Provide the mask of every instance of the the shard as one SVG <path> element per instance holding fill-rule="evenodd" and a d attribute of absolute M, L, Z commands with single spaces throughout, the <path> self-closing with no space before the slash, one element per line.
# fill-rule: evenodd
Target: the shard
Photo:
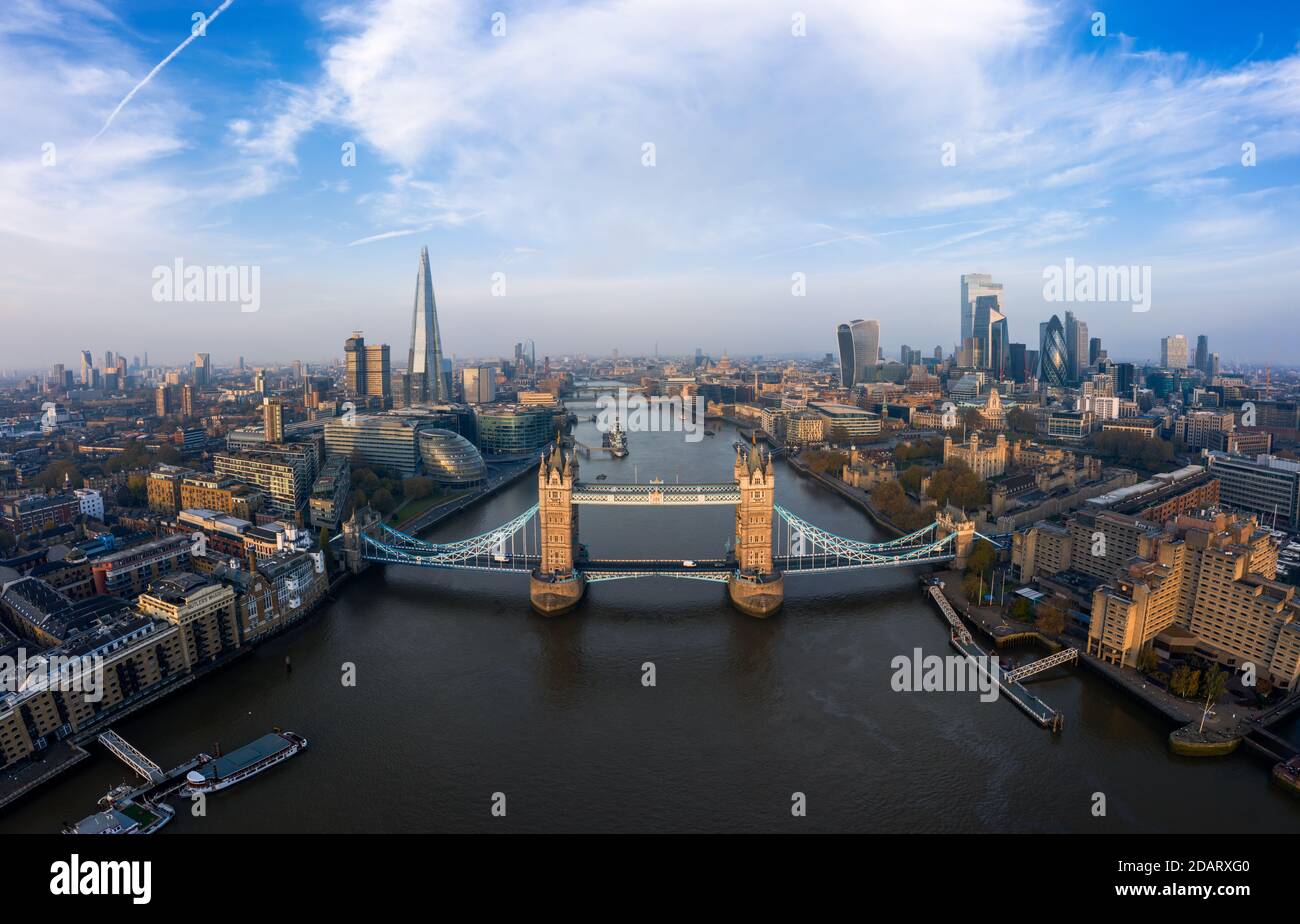
<path fill-rule="evenodd" d="M 416 285 L 407 376 L 406 404 L 443 403 L 451 400 L 443 375 L 443 358 L 427 247 L 422 247 Z"/>

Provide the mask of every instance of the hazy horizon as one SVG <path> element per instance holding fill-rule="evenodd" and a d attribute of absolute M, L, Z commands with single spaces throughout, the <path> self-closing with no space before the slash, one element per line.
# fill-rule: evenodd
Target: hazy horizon
<path fill-rule="evenodd" d="M 0 10 L 0 73 L 12 91 L 0 100 L 0 229 L 7 271 L 0 275 L 0 369 L 38 369 L 111 350 L 177 363 L 198 350 L 221 362 L 337 358 L 351 330 L 392 346 L 395 363 L 405 359 L 419 246 L 428 244 L 447 356 L 508 356 L 517 340 L 534 339 L 538 355 L 689 354 L 834 354 L 837 323 L 877 317 L 887 359 L 905 342 L 927 354 L 957 344 L 960 274 L 985 271 L 1003 284 L 1011 340 L 1036 348 L 1038 322 L 1072 309 L 1116 358 L 1157 359 L 1161 336 L 1206 334 L 1224 362 L 1286 363 L 1299 288 L 1300 34 L 1278 9 L 1242 7 L 1229 23 L 1204 2 L 1107 9 L 1105 35 L 1096 35 L 1092 9 L 1082 3 L 994 0 L 923 11 L 904 1 L 823 0 L 800 14 L 777 2 L 701 5 L 683 0 L 495 4 L 503 15 L 461 0 L 306 1 L 269 7 L 241 0 L 210 0 L 208 27 L 188 44 L 191 11 L 161 1 L 19 0 Z M 1066 262 L 1150 268 L 1151 310 L 1134 313 L 1127 304 L 1046 302 L 1043 269 Z M 154 267 L 185 264 L 257 266 L 260 306 L 153 300 Z M 807 294 L 791 294 L 799 273 Z"/>

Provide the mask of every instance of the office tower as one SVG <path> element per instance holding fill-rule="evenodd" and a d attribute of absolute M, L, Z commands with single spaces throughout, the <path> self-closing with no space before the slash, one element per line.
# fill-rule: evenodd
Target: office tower
<path fill-rule="evenodd" d="M 194 353 L 194 382 L 197 387 L 202 388 L 206 387 L 211 384 L 211 372 L 210 353 Z"/>
<path fill-rule="evenodd" d="M 1072 383 L 1080 381 L 1088 364 L 1088 331 L 1086 323 L 1076 318 L 1072 312 L 1066 311 L 1063 327 L 1066 347 L 1066 381 Z"/>
<path fill-rule="evenodd" d="M 365 345 L 362 331 L 354 331 L 351 337 L 345 340 L 345 390 L 350 395 L 356 396 L 365 394 L 366 373 L 365 364 Z"/>
<path fill-rule="evenodd" d="M 299 360 L 293 360 L 292 367 L 293 380 L 295 384 L 300 383 L 303 378 L 303 363 Z"/>
<path fill-rule="evenodd" d="M 1167 369 L 1186 369 L 1188 365 L 1188 342 L 1182 333 L 1166 337 L 1161 339 L 1161 367 Z"/>
<path fill-rule="evenodd" d="M 492 366 L 476 366 L 462 369 L 462 379 L 464 402 L 471 404 L 485 404 L 493 402 L 496 397 L 495 389 L 496 369 Z"/>
<path fill-rule="evenodd" d="M 1005 378 L 1008 362 L 1008 325 L 1004 314 L 999 310 L 1001 302 L 1000 295 L 979 295 L 975 300 L 975 314 L 973 324 L 971 365 L 977 368 L 990 370 L 995 378 Z"/>
<path fill-rule="evenodd" d="M 155 391 L 155 412 L 157 416 L 164 417 L 176 412 L 178 403 L 179 387 L 175 385 L 159 384 Z"/>
<path fill-rule="evenodd" d="M 116 366 L 118 378 L 118 383 L 120 388 L 125 388 L 127 375 L 127 363 L 124 355 L 118 354 L 116 361 Z"/>
<path fill-rule="evenodd" d="M 840 354 L 841 380 L 843 387 L 850 388 L 857 384 L 874 380 L 874 374 L 880 347 L 880 334 L 879 321 L 857 319 L 848 324 L 841 324 L 837 329 L 837 337 Z"/>
<path fill-rule="evenodd" d="M 1256 514 L 1262 523 L 1270 527 L 1300 528 L 1300 463 L 1266 454 L 1246 456 L 1211 450 L 1205 454 L 1204 460 L 1210 472 L 1220 483 L 1220 501 L 1227 507 Z"/>
<path fill-rule="evenodd" d="M 364 380 L 362 394 L 383 398 L 383 405 L 386 409 L 392 405 L 390 347 L 386 344 L 372 344 L 365 347 Z"/>
<path fill-rule="evenodd" d="M 1115 394 L 1131 398 L 1131 390 L 1136 380 L 1136 367 L 1131 363 L 1115 363 L 1111 373 L 1115 382 Z"/>
<path fill-rule="evenodd" d="M 144 368 L 149 368 L 149 363 L 148 354 L 146 350 L 143 354 L 142 364 Z"/>
<path fill-rule="evenodd" d="M 1101 357 L 1102 353 L 1101 344 L 1101 338 L 1094 337 L 1089 340 L 1088 359 L 1088 366 L 1092 366 L 1096 364 Z"/>
<path fill-rule="evenodd" d="M 1067 346 L 1064 327 L 1057 315 L 1053 315 L 1049 321 L 1040 323 L 1040 336 L 1039 359 L 1040 365 L 1039 378 L 1047 385 L 1053 387 L 1065 387 L 1068 371 Z"/>
<path fill-rule="evenodd" d="M 284 442 L 284 406 L 279 400 L 267 397 L 263 399 L 263 408 L 264 430 L 265 439 L 268 444 L 276 444 Z"/>
<path fill-rule="evenodd" d="M 116 367 L 114 352 L 110 350 L 105 352 L 105 358 L 103 368 L 106 370 L 115 369 Z"/>
<path fill-rule="evenodd" d="M 1195 356 L 1195 368 L 1200 371 L 1208 375 L 1209 373 L 1209 361 L 1208 338 L 1205 334 L 1198 335 Z"/>
<path fill-rule="evenodd" d="M 996 310 L 1001 311 L 1003 284 L 993 282 L 991 276 L 987 274 L 974 273 L 961 275 L 960 341 L 964 343 L 966 339 L 975 337 L 975 321 L 976 299 L 981 296 L 992 296 L 997 298 Z"/>
<path fill-rule="evenodd" d="M 1209 353 L 1207 373 L 1212 379 L 1218 376 L 1220 371 L 1220 358 L 1218 352 Z"/>
<path fill-rule="evenodd" d="M 345 384 L 347 392 L 353 396 L 374 396 L 382 398 L 384 407 L 390 407 L 392 402 L 390 347 L 386 344 L 366 345 L 361 331 L 354 331 L 352 336 L 345 341 Z"/>
<path fill-rule="evenodd" d="M 266 387 L 264 371 L 259 369 L 255 373 L 255 378 L 254 385 L 256 393 L 260 395 L 265 395 Z"/>
<path fill-rule="evenodd" d="M 943 351 L 942 346 L 936 346 L 934 350 L 933 357 L 936 363 L 942 363 L 943 359 Z"/>
<path fill-rule="evenodd" d="M 376 470 L 402 478 L 410 477 L 417 473 L 421 462 L 418 441 L 421 430 L 431 429 L 431 421 L 381 415 L 359 415 L 348 422 L 338 418 L 326 422 L 324 429 L 324 440 L 327 453 L 352 459 Z"/>
<path fill-rule="evenodd" d="M 699 369 L 703 361 L 702 348 L 695 348 L 693 369 Z"/>
<path fill-rule="evenodd" d="M 420 257 L 413 310 L 411 339 L 407 371 L 407 404 L 426 403 L 446 403 L 450 397 L 444 383 L 442 350 L 427 247 L 422 247 Z"/>
<path fill-rule="evenodd" d="M 182 417 L 187 418 L 194 416 L 194 393 L 197 387 L 187 383 L 181 387 L 181 411 Z"/>
<path fill-rule="evenodd" d="M 241 373 L 245 371 L 245 361 L 242 355 L 238 357 L 237 364 L 237 369 Z"/>
<path fill-rule="evenodd" d="M 1008 373 L 1012 381 L 1019 383 L 1025 382 L 1028 374 L 1028 368 L 1026 364 L 1027 352 L 1026 344 L 1020 343 L 1011 343 L 1008 347 L 1009 368 Z"/>
<path fill-rule="evenodd" d="M 81 383 L 85 386 L 89 387 L 93 382 L 93 359 L 90 350 L 81 350 Z"/>

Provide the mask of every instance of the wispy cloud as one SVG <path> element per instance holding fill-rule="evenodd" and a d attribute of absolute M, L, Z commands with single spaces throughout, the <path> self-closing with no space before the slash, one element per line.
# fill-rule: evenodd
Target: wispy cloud
<path fill-rule="evenodd" d="M 202 30 L 196 26 L 184 40 L 147 73 L 145 77 L 132 87 L 111 112 L 100 129 L 88 142 L 88 146 L 92 146 L 109 128 L 117 116 L 136 95 L 143 88 L 190 44 L 197 38 L 205 34 L 207 26 L 212 24 L 224 10 L 232 4 L 234 0 L 225 0 L 208 16 Z"/>

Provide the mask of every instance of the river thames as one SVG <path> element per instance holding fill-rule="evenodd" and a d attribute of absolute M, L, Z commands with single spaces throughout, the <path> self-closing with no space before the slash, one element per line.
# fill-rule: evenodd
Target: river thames
<path fill-rule="evenodd" d="M 898 693 L 890 688 L 891 660 L 900 653 L 950 654 L 944 623 L 919 592 L 915 568 L 787 577 L 785 609 L 766 621 L 732 610 L 721 584 L 659 578 L 596 583 L 577 611 L 548 621 L 530 612 L 526 577 L 388 566 L 351 581 L 306 624 L 116 727 L 121 734 L 167 768 L 217 744 L 230 751 L 280 724 L 311 739 L 307 753 L 238 787 L 209 796 L 205 818 L 176 798 L 177 820 L 164 832 L 777 831 L 932 832 L 1300 832 L 1300 802 L 1269 783 L 1268 764 L 1245 750 L 1223 759 L 1192 760 L 1168 753 L 1169 724 L 1080 667 L 1032 686 L 1033 692 L 1065 714 L 1064 730 L 1053 737 L 1007 701 L 981 702 L 978 693 Z M 592 557 L 720 557 L 734 527 L 728 506 L 685 510 L 582 508 L 581 535 Z M 582 480 L 729 481 L 737 433 L 724 425 L 717 434 L 689 444 L 680 432 L 632 433 L 629 458 L 581 460 Z M 92 759 L 0 816 L 0 832 L 51 832 L 90 813 L 110 786 L 133 779 L 124 766 L 92 742 Z M 864 515 L 777 462 L 777 502 L 833 533 L 863 539 L 883 538 Z M 431 538 L 449 540 L 486 532 L 536 502 L 536 478 L 527 477 L 436 529 Z M 574 403 L 580 441 L 599 446 L 590 403 Z M 794 792 L 806 794 L 807 817 L 791 816 Z M 506 817 L 490 813 L 496 792 L 506 794 Z M 1094 792 L 1106 794 L 1106 816 L 1093 817 Z M 641 685 L 644 663 L 654 663 L 657 686 Z M 356 667 L 356 687 L 341 683 L 345 662 Z"/>

